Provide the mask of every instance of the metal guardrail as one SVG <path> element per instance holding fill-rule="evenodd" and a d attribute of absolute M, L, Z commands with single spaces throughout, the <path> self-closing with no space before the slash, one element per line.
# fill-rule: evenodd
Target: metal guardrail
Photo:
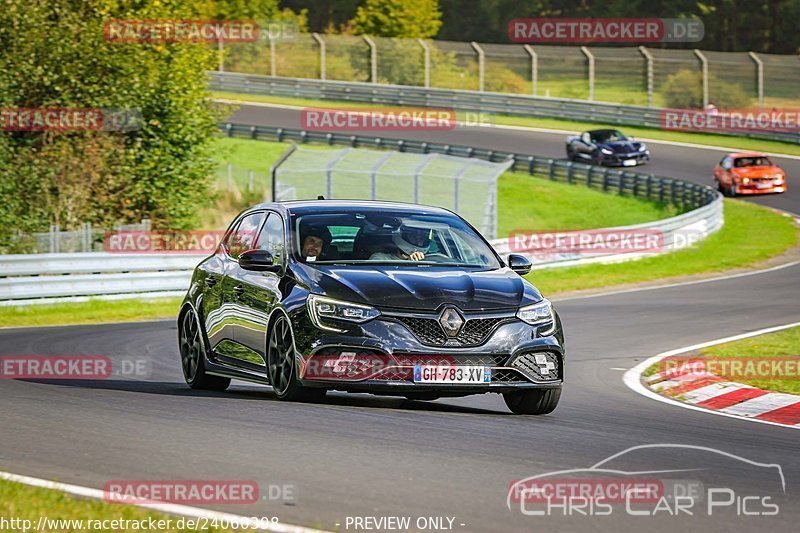
<path fill-rule="evenodd" d="M 268 95 L 337 101 L 405 106 L 448 108 L 459 110 L 530 117 L 571 119 L 577 121 L 661 129 L 662 108 L 511 94 L 369 83 L 315 80 L 311 79 L 289 78 L 222 72 L 211 72 L 210 90 L 260 95 Z M 714 133 L 796 143 L 800 144 L 800 134 L 779 132 L 720 132 Z"/>
<path fill-rule="evenodd" d="M 224 124 L 219 127 L 231 136 L 268 140 L 308 142 L 393 149 L 403 152 L 438 153 L 496 161 L 514 161 L 511 169 L 547 179 L 577 184 L 622 195 L 669 202 L 690 210 L 676 217 L 624 229 L 648 228 L 663 231 L 666 250 L 678 247 L 670 244 L 671 237 L 681 231 L 693 231 L 701 238 L 722 227 L 722 199 L 718 192 L 706 186 L 674 179 L 521 154 L 468 147 L 416 141 L 232 124 Z M 145 296 L 179 296 L 188 288 L 192 269 L 203 256 L 184 254 L 141 254 L 78 253 L 70 254 L 0 255 L 0 306 L 19 305 L 96 297 L 111 298 Z M 636 258 L 632 253 L 623 256 L 605 255 L 556 257 L 547 262 L 537 261 L 537 266 L 565 266 L 601 261 L 605 262 Z M 503 255 L 509 251 L 508 238 L 491 242 Z"/>
<path fill-rule="evenodd" d="M 624 170 L 601 167 L 532 155 L 449 144 L 371 136 L 321 132 L 296 129 L 226 123 L 218 126 L 227 136 L 272 141 L 295 141 L 301 143 L 320 143 L 329 145 L 389 149 L 412 153 L 434 153 L 466 157 L 473 157 L 495 162 L 513 160 L 512 171 L 522 171 L 534 176 L 575 184 L 583 184 L 593 189 L 616 193 L 623 196 L 631 196 L 670 203 L 685 209 L 694 209 L 710 203 L 719 196 L 711 187 L 677 179 L 652 175 L 646 175 Z"/>

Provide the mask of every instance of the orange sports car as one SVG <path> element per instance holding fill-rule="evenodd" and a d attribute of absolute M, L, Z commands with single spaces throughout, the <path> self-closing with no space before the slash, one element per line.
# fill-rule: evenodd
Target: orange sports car
<path fill-rule="evenodd" d="M 725 156 L 714 168 L 714 181 L 719 191 L 727 196 L 770 193 L 782 193 L 786 191 L 786 176 L 784 170 L 772 161 L 765 153 L 734 153 Z"/>

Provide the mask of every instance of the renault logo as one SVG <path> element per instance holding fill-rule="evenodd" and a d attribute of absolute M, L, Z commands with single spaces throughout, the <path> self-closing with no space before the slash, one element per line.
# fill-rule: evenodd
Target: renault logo
<path fill-rule="evenodd" d="M 446 335 L 451 338 L 456 337 L 464 324 L 464 320 L 458 311 L 452 307 L 446 307 L 441 313 L 438 320 L 439 323 Z"/>

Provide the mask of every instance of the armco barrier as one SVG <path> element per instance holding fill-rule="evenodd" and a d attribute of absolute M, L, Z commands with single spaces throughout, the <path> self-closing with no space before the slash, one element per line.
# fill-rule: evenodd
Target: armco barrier
<path fill-rule="evenodd" d="M 614 230 L 649 229 L 663 232 L 666 251 L 680 246 L 671 243 L 673 236 L 682 232 L 689 232 L 702 238 L 720 228 L 723 222 L 721 195 L 709 187 L 680 180 L 545 158 L 531 155 L 417 141 L 229 124 L 220 125 L 227 135 L 269 140 L 308 142 L 393 149 L 406 152 L 425 153 L 438 153 L 496 161 L 513 160 L 512 169 L 547 179 L 577 184 L 622 195 L 669 202 L 684 208 L 687 212 L 668 219 Z M 0 255 L 0 306 L 40 303 L 89 297 L 115 298 L 126 296 L 179 296 L 188 288 L 192 269 L 203 257 L 199 255 L 164 254 L 73 253 L 67 254 Z M 537 267 L 566 266 L 600 261 L 605 262 L 636 258 L 634 253 L 596 255 L 566 254 L 543 261 L 534 258 Z M 498 239 L 491 243 L 503 256 L 510 252 L 509 239 Z"/>
<path fill-rule="evenodd" d="M 297 78 L 287 78 L 223 72 L 210 72 L 210 90 L 259 95 L 267 95 L 337 101 L 420 107 L 453 108 L 458 110 L 531 117 L 573 119 L 578 121 L 631 126 L 639 126 L 661 129 L 662 108 L 617 104 L 579 100 L 498 93 L 357 82 L 328 81 Z M 719 134 L 732 135 L 791 142 L 800 144 L 800 134 L 781 132 L 720 132 Z"/>

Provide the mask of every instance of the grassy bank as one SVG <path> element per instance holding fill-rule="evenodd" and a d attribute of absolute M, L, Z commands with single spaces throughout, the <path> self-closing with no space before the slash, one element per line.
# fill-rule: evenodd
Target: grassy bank
<path fill-rule="evenodd" d="M 758 262 L 779 255 L 798 243 L 798 230 L 792 218 L 784 216 L 764 207 L 741 201 L 725 199 L 725 224 L 722 229 L 691 248 L 675 252 L 623 263 L 589 265 L 566 268 L 536 270 L 527 277 L 547 294 L 578 290 L 604 288 L 616 285 L 668 279 L 673 277 L 720 272 L 736 268 L 755 266 Z"/>
<path fill-rule="evenodd" d="M 0 322 L 6 327 L 17 327 L 116 322 L 129 322 L 167 318 L 176 319 L 181 300 L 180 298 L 154 298 L 156 299 L 91 300 L 87 302 L 71 303 L 60 303 L 11 307 L 0 307 Z"/>

